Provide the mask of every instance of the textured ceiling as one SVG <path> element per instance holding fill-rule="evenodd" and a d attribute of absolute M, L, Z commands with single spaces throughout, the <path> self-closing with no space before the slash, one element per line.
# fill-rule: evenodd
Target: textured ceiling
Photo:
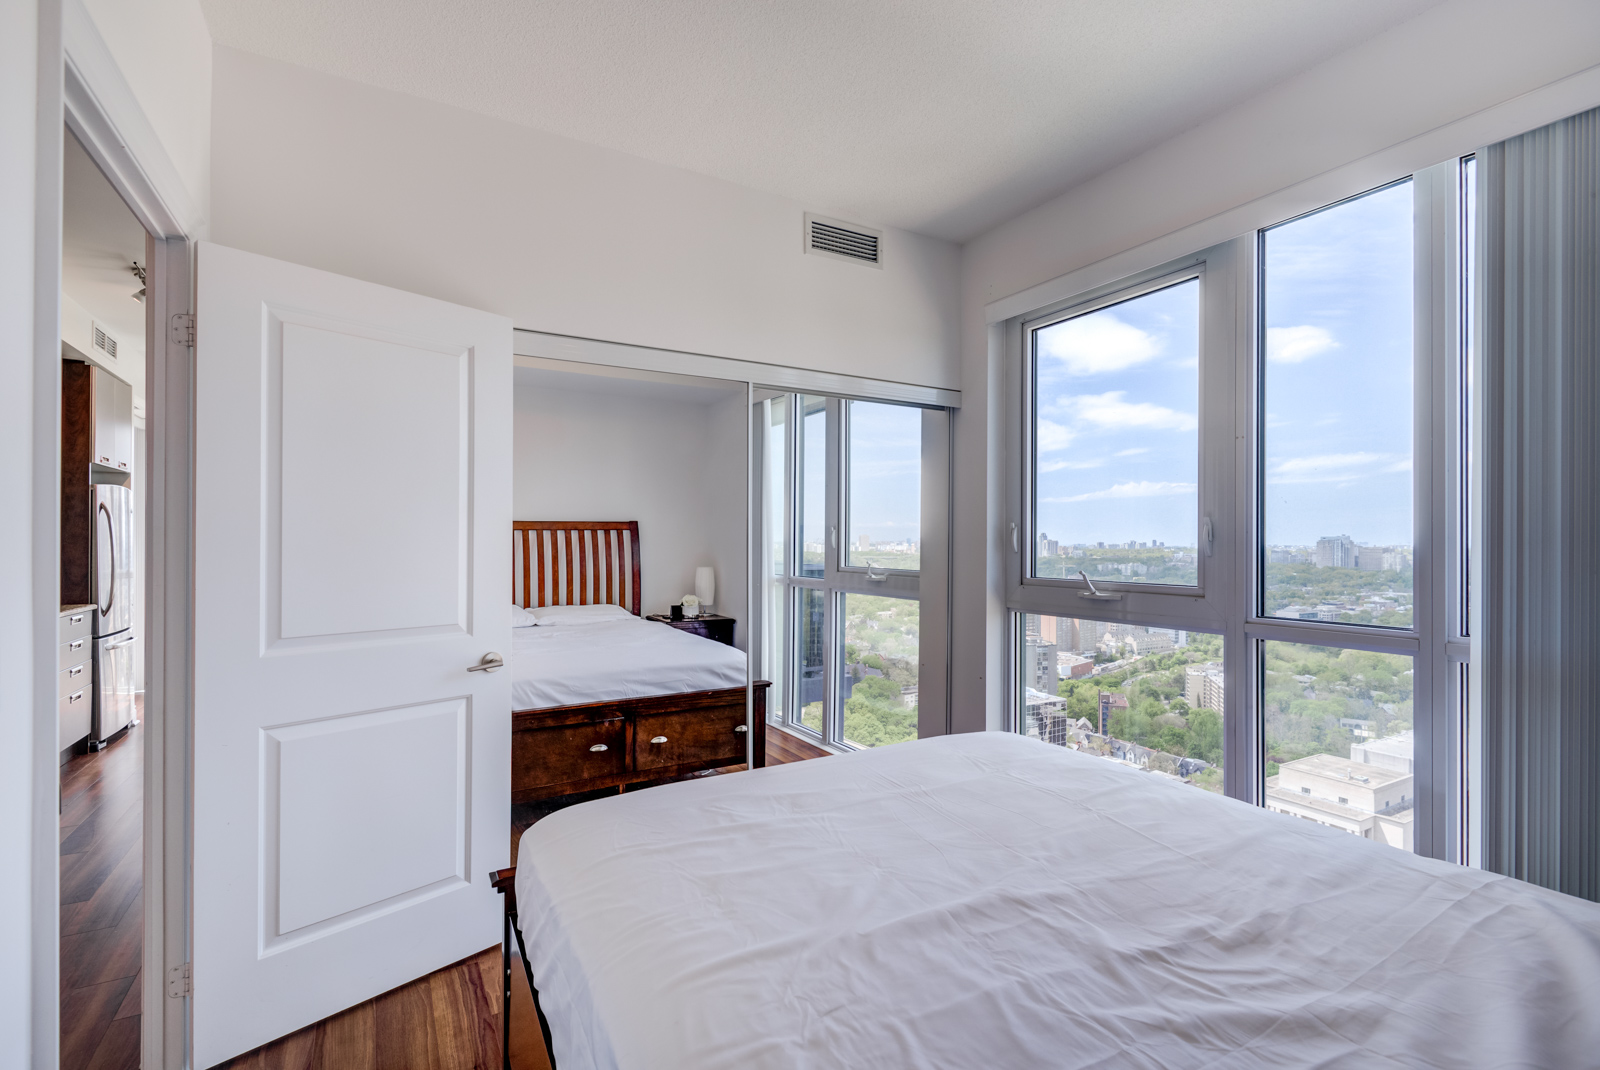
<path fill-rule="evenodd" d="M 460 107 L 783 195 L 854 220 L 963 240 L 1432 5 L 1433 0 L 708 0 L 201 0 L 212 34 L 220 44 Z"/>

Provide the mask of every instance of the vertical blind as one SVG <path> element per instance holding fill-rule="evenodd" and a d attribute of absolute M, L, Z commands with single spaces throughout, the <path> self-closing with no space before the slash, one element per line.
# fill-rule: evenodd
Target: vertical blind
<path fill-rule="evenodd" d="M 1480 713 L 1482 861 L 1485 868 L 1592 900 L 1600 898 L 1600 313 L 1600 108 L 1488 147 L 1478 154 L 1478 280 L 1475 361 L 1480 476 L 1473 553 L 1479 556 L 1474 671 Z"/>

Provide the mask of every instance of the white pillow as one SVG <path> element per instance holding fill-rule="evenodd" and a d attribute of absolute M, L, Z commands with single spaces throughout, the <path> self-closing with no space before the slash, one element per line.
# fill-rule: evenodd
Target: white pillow
<path fill-rule="evenodd" d="M 551 606 L 538 608 L 528 611 L 538 626 L 566 626 L 632 618 L 633 614 L 623 607 L 610 604 L 597 605 Z"/>
<path fill-rule="evenodd" d="M 534 627 L 538 622 L 534 615 L 522 606 L 512 603 L 512 628 Z"/>

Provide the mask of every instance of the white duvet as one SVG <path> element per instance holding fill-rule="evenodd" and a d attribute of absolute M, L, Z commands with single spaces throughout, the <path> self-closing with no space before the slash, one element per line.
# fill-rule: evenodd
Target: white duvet
<path fill-rule="evenodd" d="M 1401 851 L 1022 737 L 995 733 L 945 737 L 652 789 L 566 808 L 535 824 L 522 838 L 516 883 L 524 935 L 561 1070 L 835 1070 L 1166 1067 L 1253 1068 L 1575 1067 L 1600 1065 L 1600 905 Z"/>
<path fill-rule="evenodd" d="M 512 628 L 513 709 L 523 710 L 742 686 L 746 684 L 746 660 L 743 651 L 662 624 L 631 618 L 561 626 Z"/>

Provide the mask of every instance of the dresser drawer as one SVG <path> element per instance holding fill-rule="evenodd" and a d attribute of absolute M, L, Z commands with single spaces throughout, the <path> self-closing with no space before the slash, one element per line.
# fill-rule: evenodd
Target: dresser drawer
<path fill-rule="evenodd" d="M 660 769 L 689 764 L 736 764 L 746 761 L 744 710 L 724 708 L 638 716 L 635 735 L 635 766 L 637 770 Z"/>
<path fill-rule="evenodd" d="M 85 661 L 80 664 L 70 666 L 58 672 L 58 697 L 64 698 L 75 691 L 88 688 L 92 677 L 90 662 Z"/>
<path fill-rule="evenodd" d="M 63 641 L 60 645 L 59 651 L 58 668 L 63 670 L 91 660 L 92 650 L 91 646 L 92 640 L 88 635 L 68 641 Z"/>
<path fill-rule="evenodd" d="M 626 773 L 627 768 L 626 723 L 624 717 L 516 730 L 513 734 L 513 793 L 528 793 L 544 788 Z"/>

